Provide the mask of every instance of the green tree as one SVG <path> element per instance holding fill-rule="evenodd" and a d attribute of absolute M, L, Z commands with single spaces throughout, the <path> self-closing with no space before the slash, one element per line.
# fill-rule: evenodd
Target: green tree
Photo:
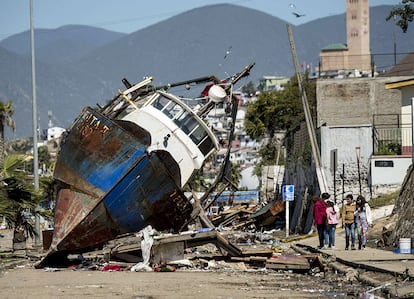
<path fill-rule="evenodd" d="M 240 165 L 236 164 L 237 163 L 229 162 L 231 163 L 231 167 L 230 168 L 231 174 L 230 181 L 231 181 L 233 185 L 238 186 L 242 178 Z"/>
<path fill-rule="evenodd" d="M 257 101 L 249 105 L 247 111 L 245 119 L 245 123 L 246 132 L 253 138 L 258 139 L 266 137 L 273 138 L 277 132 L 284 131 L 288 133 L 295 131 L 304 119 L 303 106 L 296 76 L 294 76 L 286 86 L 284 90 L 263 92 L 259 96 Z M 316 85 L 314 81 L 305 81 L 303 85 L 306 91 L 311 112 L 315 113 L 316 91 Z"/>
<path fill-rule="evenodd" d="M 41 196 L 41 201 L 44 203 L 49 203 L 49 204 L 55 201 L 56 201 L 57 196 L 56 191 L 56 182 L 53 177 L 54 176 L 40 176 L 39 181 L 39 189 L 42 195 Z M 42 215 L 47 218 L 51 218 L 53 216 L 51 211 L 46 210 Z M 46 209 L 48 208 L 47 206 Z"/>
<path fill-rule="evenodd" d="M 283 143 L 288 147 L 290 146 L 287 141 L 292 139 L 293 134 L 299 127 L 301 123 L 305 120 L 301 94 L 300 94 L 297 77 L 295 76 L 290 79 L 284 90 L 275 90 L 261 93 L 256 102 L 249 105 L 247 111 L 245 119 L 245 125 L 246 131 L 251 137 L 259 140 L 265 138 L 270 139 L 260 151 L 261 161 L 255 168 L 255 174 L 260 175 L 260 170 L 262 165 L 276 164 L 277 154 L 280 149 L 280 141 L 276 140 L 276 133 L 284 131 L 287 137 Z M 316 85 L 314 80 L 304 80 L 303 85 L 306 92 L 312 116 L 316 114 Z M 279 157 L 279 164 L 284 161 L 284 157 Z M 302 77 L 307 78 L 306 74 Z"/>
<path fill-rule="evenodd" d="M 4 157 L 4 134 L 5 126 L 8 126 L 14 130 L 15 130 L 15 123 L 12 117 L 14 113 L 14 110 L 12 106 L 12 102 L 10 101 L 6 103 L 0 102 L 0 165 L 3 161 Z"/>
<path fill-rule="evenodd" d="M 210 187 L 203 173 L 203 171 L 202 169 L 195 173 L 195 174 L 191 179 L 184 187 L 184 191 L 190 192 L 192 190 L 198 192 L 203 192 L 207 190 Z"/>
<path fill-rule="evenodd" d="M 47 171 L 51 170 L 53 166 L 53 164 L 51 161 L 51 156 L 50 154 L 47 146 L 42 146 L 38 148 L 38 160 L 40 169 Z"/>
<path fill-rule="evenodd" d="M 396 25 L 400 27 L 404 33 L 406 33 L 408 29 L 409 22 L 412 22 L 414 18 L 414 4 L 414 0 L 402 0 L 401 2 L 402 6 L 397 7 L 391 10 L 391 11 L 385 20 L 389 21 L 390 19 L 394 19 L 399 18 L 397 22 L 396 20 Z"/>
<path fill-rule="evenodd" d="M 254 95 L 256 91 L 256 89 L 254 83 L 251 81 L 250 80 L 247 84 L 242 87 L 242 92 L 245 93 L 249 94 L 250 95 Z"/>
<path fill-rule="evenodd" d="M 27 158 L 25 155 L 15 154 L 5 156 L 0 170 L 1 177 L 0 184 L 0 218 L 4 219 L 8 227 L 14 231 L 14 241 L 21 241 L 29 236 L 34 237 L 36 233 L 32 219 L 28 216 L 35 211 L 45 217 L 49 217 L 50 213 L 36 209 L 40 203 L 44 201 L 43 191 L 36 191 L 32 181 L 24 170 L 24 165 Z"/>
<path fill-rule="evenodd" d="M 40 146 L 38 149 L 39 162 L 40 164 L 42 163 L 49 164 L 50 162 L 51 157 L 47 146 Z"/>
<path fill-rule="evenodd" d="M 258 139 L 266 137 L 273 138 L 277 132 L 284 131 L 294 131 L 304 119 L 303 107 L 296 77 L 292 77 L 284 90 L 263 92 L 259 96 L 257 101 L 249 105 L 247 111 L 245 119 L 245 124 L 246 132 L 253 138 Z M 306 81 L 304 85 L 307 95 L 310 107 L 314 107 L 316 91 L 316 84 L 312 81 Z"/>

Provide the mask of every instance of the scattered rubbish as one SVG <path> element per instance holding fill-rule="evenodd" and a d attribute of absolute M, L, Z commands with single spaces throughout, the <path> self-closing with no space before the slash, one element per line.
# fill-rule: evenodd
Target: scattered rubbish
<path fill-rule="evenodd" d="M 146 227 L 138 233 L 135 235 L 140 238 L 141 238 L 141 249 L 143 261 L 137 264 L 131 268 L 131 271 L 136 272 L 143 270 L 148 271 L 152 271 L 152 268 L 148 265 L 150 264 L 151 248 L 154 242 L 153 236 L 156 231 L 153 229 L 151 225 L 149 225 Z"/>
<path fill-rule="evenodd" d="M 393 248 L 392 251 L 393 253 L 400 254 L 414 254 L 414 248 L 411 248 L 411 249 L 408 253 L 407 249 L 401 250 L 401 248 Z"/>
<path fill-rule="evenodd" d="M 108 272 L 117 271 L 121 271 L 121 269 L 120 265 L 114 264 L 109 264 L 105 265 L 102 269 L 102 272 Z"/>
<path fill-rule="evenodd" d="M 399 242 L 400 253 L 411 253 L 411 238 L 401 238 L 400 237 Z"/>
<path fill-rule="evenodd" d="M 156 272 L 175 272 L 176 270 L 176 268 L 172 266 L 166 264 L 162 264 L 160 265 L 153 265 L 153 271 Z"/>
<path fill-rule="evenodd" d="M 49 267 L 45 267 L 44 270 L 46 272 L 56 272 L 61 270 L 58 268 Z"/>

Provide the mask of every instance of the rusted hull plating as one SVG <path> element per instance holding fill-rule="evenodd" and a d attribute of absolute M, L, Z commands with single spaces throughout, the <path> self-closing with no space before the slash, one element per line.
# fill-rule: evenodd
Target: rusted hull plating
<path fill-rule="evenodd" d="M 177 230 L 189 219 L 192 209 L 191 204 L 183 194 L 179 187 L 179 176 L 178 167 L 167 152 L 154 152 L 150 154 L 146 151 L 150 138 L 142 128 L 137 128 L 136 133 L 130 134 L 131 124 L 126 131 L 120 123 L 113 121 L 91 108 L 85 108 L 73 125 L 69 133 L 62 142 L 61 149 L 56 163 L 54 177 L 60 183 L 55 213 L 55 227 L 49 255 L 61 252 L 68 253 L 80 253 L 100 246 L 120 234 L 138 231 L 150 224 L 158 230 L 172 229 Z"/>

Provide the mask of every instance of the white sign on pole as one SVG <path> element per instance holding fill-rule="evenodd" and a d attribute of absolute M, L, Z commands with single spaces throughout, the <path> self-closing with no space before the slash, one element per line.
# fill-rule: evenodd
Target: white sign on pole
<path fill-rule="evenodd" d="M 294 201 L 294 185 L 283 185 L 282 190 L 282 197 L 284 201 Z"/>
<path fill-rule="evenodd" d="M 286 216 L 285 214 L 286 220 L 286 225 L 285 229 L 286 233 L 286 238 L 289 237 L 289 203 L 290 201 L 294 201 L 294 185 L 283 185 L 282 188 L 282 197 L 285 202 L 286 208 L 285 206 Z"/>

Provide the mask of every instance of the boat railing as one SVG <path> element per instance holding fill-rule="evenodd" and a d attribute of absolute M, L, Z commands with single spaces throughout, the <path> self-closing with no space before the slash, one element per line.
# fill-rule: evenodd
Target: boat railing
<path fill-rule="evenodd" d="M 112 117 L 120 113 L 127 106 L 131 105 L 137 109 L 139 108 L 136 105 L 133 100 L 133 94 L 144 87 L 148 86 L 152 82 L 153 78 L 149 77 L 132 86 L 128 82 L 127 86 L 130 86 L 124 91 L 118 90 L 118 94 L 105 106 L 101 108 L 101 113 L 108 116 Z"/>

